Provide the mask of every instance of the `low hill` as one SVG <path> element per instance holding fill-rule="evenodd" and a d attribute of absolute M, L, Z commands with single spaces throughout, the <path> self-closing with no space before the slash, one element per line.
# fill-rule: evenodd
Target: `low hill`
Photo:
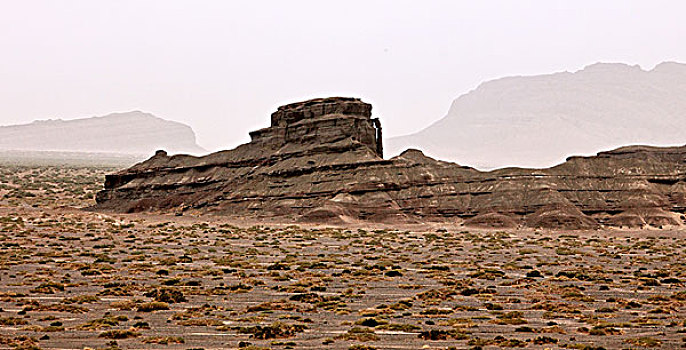
<path fill-rule="evenodd" d="M 0 127 L 0 151 L 43 151 L 111 153 L 148 155 L 159 149 L 163 149 L 171 153 L 201 153 L 206 151 L 197 145 L 194 132 L 188 125 L 159 118 L 151 114 L 138 111 L 115 113 L 104 116 L 69 120 L 42 120 L 22 125 L 4 126 Z"/>

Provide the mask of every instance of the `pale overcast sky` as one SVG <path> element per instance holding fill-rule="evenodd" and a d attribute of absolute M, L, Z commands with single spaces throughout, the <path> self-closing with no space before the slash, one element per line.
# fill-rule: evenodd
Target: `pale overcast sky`
<path fill-rule="evenodd" d="M 240 1 L 114 0 L 54 1 L 9 0 L 0 2 L 0 125 L 26 123 L 36 119 L 85 117 L 138 109 L 193 126 L 201 145 L 211 150 L 230 148 L 249 140 L 248 131 L 268 126 L 270 113 L 279 105 L 309 98 L 338 95 L 360 97 L 374 105 L 374 114 L 382 119 L 385 136 L 413 133 L 444 116 L 452 101 L 484 81 L 504 76 L 576 71 L 593 62 L 623 62 L 649 69 L 663 61 L 686 62 L 686 1 L 574 0 L 504 1 L 373 1 Z"/>

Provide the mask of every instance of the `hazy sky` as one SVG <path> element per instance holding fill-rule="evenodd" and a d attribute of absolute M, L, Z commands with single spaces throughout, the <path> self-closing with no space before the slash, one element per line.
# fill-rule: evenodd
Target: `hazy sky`
<path fill-rule="evenodd" d="M 385 135 L 391 136 L 411 133 L 444 116 L 453 99 L 488 80 L 509 75 L 527 75 L 579 69 L 597 61 L 639 64 L 646 70 L 665 60 L 686 62 L 686 1 L 572 0 L 504 1 L 352 1 L 176 1 L 114 0 L 54 1 L 0 0 L 0 125 L 24 123 L 37 119 L 86 117 L 118 111 L 143 110 L 163 118 L 187 123 L 195 129 L 200 145 L 212 150 L 232 147 L 248 140 L 248 131 L 268 126 L 270 113 L 279 105 L 309 98 L 335 95 L 360 97 L 374 105 L 373 113 L 382 119 Z"/>

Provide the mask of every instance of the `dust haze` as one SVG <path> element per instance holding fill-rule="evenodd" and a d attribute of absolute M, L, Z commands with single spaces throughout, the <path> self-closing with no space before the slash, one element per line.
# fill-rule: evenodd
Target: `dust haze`
<path fill-rule="evenodd" d="M 619 62 L 651 69 L 662 61 L 686 62 L 686 47 L 676 44 L 686 36 L 682 18 L 686 5 L 679 1 L 484 1 L 476 2 L 458 1 L 348 1 L 344 4 L 314 1 L 201 2 L 183 1 L 26 1 L 6 3 L 0 15 L 0 77 L 0 125 L 24 124 L 41 119 L 76 119 L 138 110 L 192 126 L 200 146 L 210 151 L 231 148 L 248 141 L 247 132 L 268 124 L 268 116 L 278 105 L 323 96 L 356 96 L 374 105 L 374 114 L 383 120 L 387 137 L 413 134 L 445 116 L 452 101 L 486 81 L 507 76 L 544 74 L 577 70 L 597 62 Z"/>

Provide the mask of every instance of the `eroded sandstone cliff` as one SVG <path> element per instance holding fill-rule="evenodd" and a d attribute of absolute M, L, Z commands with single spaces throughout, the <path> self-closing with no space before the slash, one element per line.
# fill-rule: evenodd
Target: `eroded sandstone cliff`
<path fill-rule="evenodd" d="M 686 209 L 686 147 L 661 148 L 641 146 L 627 147 L 589 157 L 572 157 L 562 164 L 548 169 L 529 169 L 509 168 L 486 172 L 430 158 L 416 150 L 409 150 L 392 159 L 383 159 L 380 122 L 371 117 L 371 106 L 355 98 L 323 98 L 282 106 L 272 116 L 271 126 L 251 133 L 252 141 L 235 149 L 198 157 L 182 155 L 168 156 L 163 150 L 148 160 L 106 178 L 105 189 L 98 194 L 96 209 L 122 212 L 155 211 L 193 212 L 260 217 L 312 222 L 337 223 L 361 221 L 392 222 L 446 221 L 493 227 L 529 227 L 591 229 L 603 226 L 629 227 L 679 225 L 684 223 L 683 213 Z"/>
<path fill-rule="evenodd" d="M 561 163 L 568 155 L 591 155 L 600 150 L 607 150 L 630 144 L 646 144 L 670 146 L 683 144 L 686 125 L 684 118 L 686 111 L 686 64 L 665 62 L 650 70 L 618 63 L 597 63 L 575 72 L 563 72 L 540 75 L 507 77 L 485 82 L 454 100 L 445 117 L 414 134 L 386 139 L 387 153 L 393 157 L 409 147 L 414 147 L 441 159 L 454 161 L 484 170 L 512 166 L 541 168 Z"/>

